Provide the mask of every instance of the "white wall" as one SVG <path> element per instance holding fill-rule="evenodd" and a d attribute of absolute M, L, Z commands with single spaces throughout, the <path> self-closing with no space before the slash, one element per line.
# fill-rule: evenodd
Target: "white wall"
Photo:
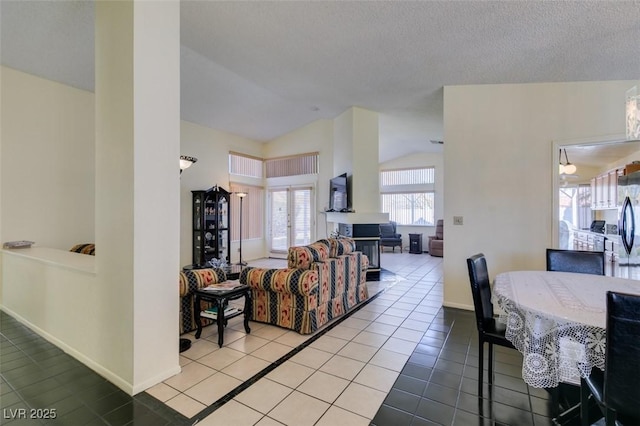
<path fill-rule="evenodd" d="M 2 219 L 3 239 L 34 239 L 40 246 L 28 256 L 7 252 L 2 253 L 2 307 L 131 394 L 179 372 L 177 283 L 179 231 L 179 196 L 178 163 L 180 131 L 179 102 L 179 5 L 174 2 L 139 4 L 105 2 L 96 7 L 96 90 L 102 97 L 8 69 L 2 69 Z M 74 243 L 96 241 L 96 257 L 67 252 Z M 90 267 L 77 267 L 76 263 L 88 263 Z"/>
<path fill-rule="evenodd" d="M 77 89 L 2 66 L 1 97 L 2 109 L 1 124 L 2 148 L 0 174 L 2 200 L 0 207 L 2 241 L 21 240 L 35 241 L 37 245 L 66 249 L 78 243 L 94 242 L 94 98 L 92 93 Z"/>
<path fill-rule="evenodd" d="M 196 157 L 198 161 L 182 173 L 180 180 L 181 215 L 180 224 L 180 265 L 184 266 L 192 263 L 192 190 L 205 190 L 217 185 L 229 191 L 230 176 L 228 172 L 228 158 L 229 150 L 257 157 L 262 157 L 263 144 L 225 132 L 204 127 L 190 122 L 181 121 L 181 154 Z M 264 239 L 254 240 L 243 240 L 243 260 L 246 261 L 263 257 L 265 253 L 265 246 Z M 233 263 L 240 261 L 237 250 L 238 243 L 232 243 L 230 256 Z M 231 211 L 232 221 L 239 219 Z M 234 176 L 234 181 L 242 181 L 242 178 Z"/>
<path fill-rule="evenodd" d="M 416 167 L 428 167 L 433 166 L 435 169 L 435 220 L 443 218 L 444 206 L 444 184 L 443 153 L 423 152 L 425 153 L 416 153 L 388 161 L 380 164 L 380 169 L 396 169 Z M 397 226 L 398 233 L 402 234 L 403 242 L 403 249 L 409 250 L 409 233 L 416 234 L 423 234 L 422 239 L 422 243 L 423 251 L 428 250 L 428 237 L 435 234 L 435 226 Z"/>
<path fill-rule="evenodd" d="M 333 120 L 319 120 L 268 142 L 264 147 L 264 158 L 273 158 L 310 152 L 319 152 L 319 175 L 298 176 L 287 178 L 280 178 L 276 180 L 270 180 L 270 185 L 276 185 L 280 186 L 308 184 L 315 185 L 316 191 L 316 208 L 318 212 L 316 216 L 316 234 L 315 239 L 325 238 L 332 230 L 327 228 L 326 218 L 323 211 L 328 208 L 329 196 L 329 180 L 334 177 L 333 160 Z"/>
<path fill-rule="evenodd" d="M 634 82 L 624 81 L 601 82 L 450 86 L 445 87 L 444 106 L 444 193 L 445 246 L 444 269 L 444 305 L 472 309 L 472 304 L 465 258 L 482 251 L 487 257 L 491 277 L 500 272 L 522 269 L 544 269 L 545 249 L 552 244 L 552 201 L 554 196 L 552 188 L 552 173 L 557 173 L 557 152 L 553 152 L 552 143 L 558 141 L 624 133 L 624 94 Z M 452 226 L 453 215 L 464 217 L 464 226 Z"/>
<path fill-rule="evenodd" d="M 179 264 L 179 174 L 178 163 L 180 139 L 180 84 L 179 3 L 172 2 L 97 2 L 95 13 L 95 47 L 96 75 L 95 82 L 96 140 L 96 270 L 98 302 L 93 308 L 93 315 L 99 318 L 98 327 L 94 331 L 102 336 L 104 343 L 92 353 L 98 362 L 122 378 L 128 385 L 125 390 L 135 394 L 179 372 L 178 339 L 179 292 L 176 283 Z"/>

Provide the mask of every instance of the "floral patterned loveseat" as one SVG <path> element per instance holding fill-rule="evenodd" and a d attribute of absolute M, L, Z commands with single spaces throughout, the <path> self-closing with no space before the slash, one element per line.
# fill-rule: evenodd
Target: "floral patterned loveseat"
<path fill-rule="evenodd" d="M 310 245 L 288 248 L 288 267 L 284 269 L 245 268 L 240 275 L 240 282 L 248 285 L 252 288 L 253 306 L 252 320 L 276 325 L 297 331 L 302 334 L 311 334 L 330 321 L 343 315 L 369 297 L 366 283 L 367 257 L 360 252 L 355 251 L 355 242 L 348 238 L 320 240 Z"/>

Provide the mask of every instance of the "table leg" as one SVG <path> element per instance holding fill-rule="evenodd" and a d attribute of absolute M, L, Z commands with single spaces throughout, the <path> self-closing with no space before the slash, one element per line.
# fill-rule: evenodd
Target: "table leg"
<path fill-rule="evenodd" d="M 223 345 L 224 328 L 225 322 L 224 309 L 224 299 L 220 298 L 216 299 L 217 309 L 217 320 L 216 320 L 218 328 L 218 342 L 220 349 Z"/>
<path fill-rule="evenodd" d="M 197 329 L 195 336 L 196 339 L 200 339 L 199 338 L 202 332 L 202 326 L 200 316 L 200 297 L 201 296 L 197 295 L 194 298 L 194 316 Z"/>
<path fill-rule="evenodd" d="M 251 290 L 247 290 L 245 293 L 244 317 L 244 327 L 247 334 L 251 333 L 250 332 L 249 321 L 252 315 L 252 297 Z"/>

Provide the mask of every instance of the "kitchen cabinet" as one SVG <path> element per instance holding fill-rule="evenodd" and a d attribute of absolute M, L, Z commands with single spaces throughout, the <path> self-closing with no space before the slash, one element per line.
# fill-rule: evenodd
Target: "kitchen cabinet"
<path fill-rule="evenodd" d="M 624 168 L 618 168 L 599 175 L 591 179 L 591 191 L 592 197 L 591 208 L 594 210 L 610 209 L 617 208 L 617 199 L 618 195 L 617 186 L 618 177 L 624 175 Z"/>
<path fill-rule="evenodd" d="M 605 251 L 605 241 L 606 239 L 604 235 L 595 233 L 589 231 L 575 230 L 573 234 L 573 246 L 574 250 L 591 251 Z"/>

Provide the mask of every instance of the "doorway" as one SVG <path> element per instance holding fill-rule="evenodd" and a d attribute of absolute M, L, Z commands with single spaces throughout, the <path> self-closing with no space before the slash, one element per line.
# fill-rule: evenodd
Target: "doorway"
<path fill-rule="evenodd" d="M 269 249 L 271 257 L 286 258 L 289 247 L 309 244 L 313 241 L 314 217 L 314 191 L 312 186 L 288 186 L 286 187 L 273 187 L 269 189 L 268 195 Z"/>
<path fill-rule="evenodd" d="M 617 186 L 618 176 L 624 172 L 625 166 L 635 161 L 640 161 L 640 141 L 628 141 L 622 136 L 607 140 L 603 138 L 553 142 L 552 165 L 554 186 L 552 248 L 587 250 L 591 245 L 581 243 L 580 231 L 590 231 L 590 225 L 594 220 L 602 221 L 607 225 L 604 229 L 607 244 L 606 248 L 610 257 L 615 255 L 616 251 L 615 245 L 618 219 Z M 558 161 L 562 165 L 569 162 L 576 166 L 576 171 L 570 174 L 562 173 L 563 167 L 559 170 Z"/>

